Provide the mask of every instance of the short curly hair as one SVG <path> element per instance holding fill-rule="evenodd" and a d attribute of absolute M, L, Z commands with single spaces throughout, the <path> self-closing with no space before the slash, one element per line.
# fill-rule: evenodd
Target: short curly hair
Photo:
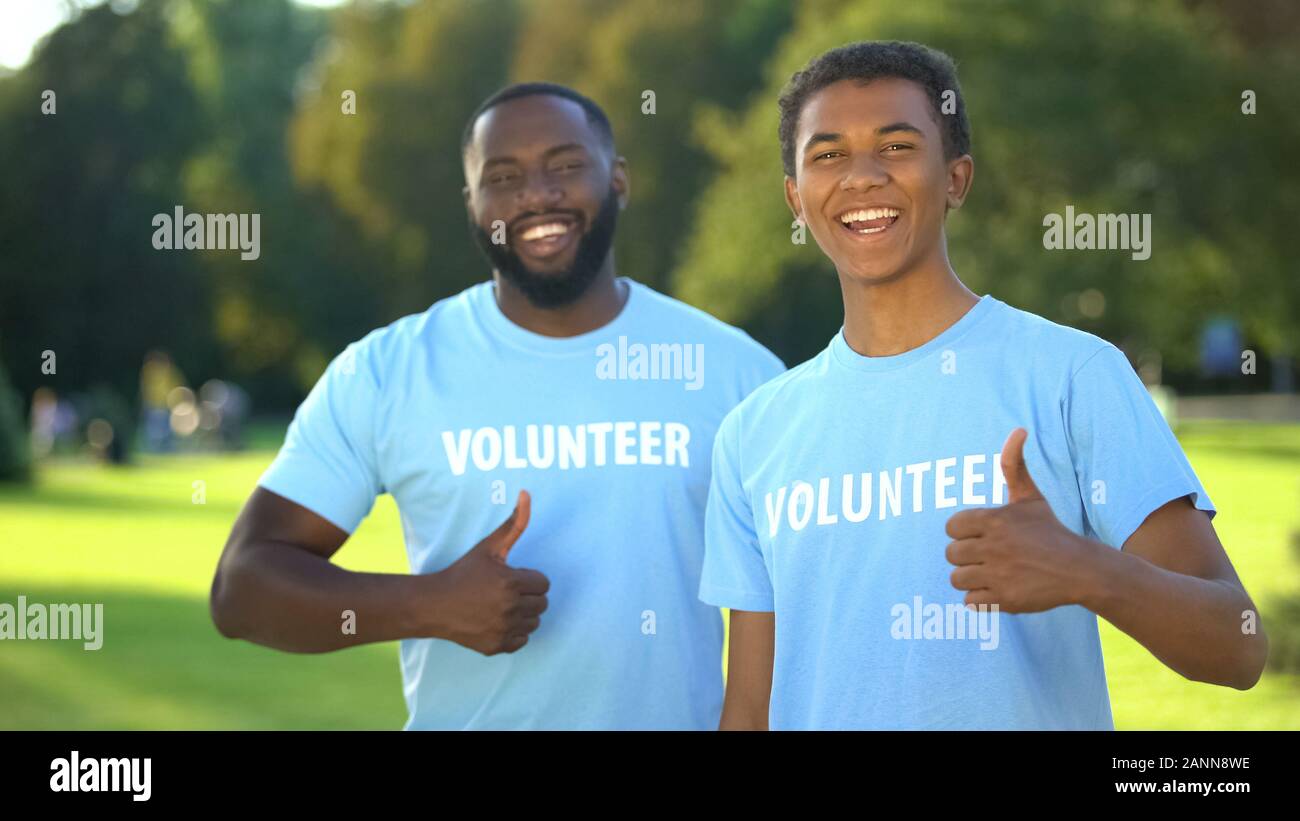
<path fill-rule="evenodd" d="M 864 41 L 845 45 L 823 53 L 793 75 L 779 97 L 779 134 L 784 172 L 791 177 L 795 176 L 795 139 L 802 110 L 810 97 L 818 91 L 841 80 L 855 80 L 863 83 L 882 78 L 899 78 L 915 82 L 924 88 L 931 100 L 934 115 L 941 132 L 946 160 L 970 153 L 971 146 L 970 127 L 964 98 L 959 85 L 954 61 L 945 53 L 914 42 L 898 41 Z M 955 113 L 951 115 L 940 114 L 945 91 L 953 91 L 955 99 Z"/>

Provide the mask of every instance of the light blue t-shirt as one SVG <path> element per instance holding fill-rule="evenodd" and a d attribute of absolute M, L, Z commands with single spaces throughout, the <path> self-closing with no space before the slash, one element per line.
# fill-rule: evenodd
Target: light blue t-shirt
<path fill-rule="evenodd" d="M 500 310 L 488 281 L 367 335 L 334 360 L 296 413 L 281 452 L 259 481 L 262 486 L 308 508 L 351 534 L 381 493 L 390 493 L 398 504 L 411 573 L 433 573 L 449 566 L 505 520 L 523 488 L 532 494 L 531 522 L 509 554 L 509 565 L 538 570 L 550 579 L 549 607 L 522 650 L 488 657 L 444 639 L 402 640 L 400 657 L 410 728 L 668 728 L 713 729 L 720 715 L 722 625 L 719 611 L 697 600 L 712 442 L 721 419 L 752 389 L 784 370 L 778 359 L 741 331 L 634 281 L 620 278 L 631 291 L 618 317 L 596 331 L 569 338 L 544 337 L 515 325 Z"/>
<path fill-rule="evenodd" d="M 897 356 L 863 357 L 848 346 L 841 331 L 821 354 L 761 387 L 726 417 L 716 439 L 700 598 L 718 606 L 775 613 L 775 657 L 768 726 L 774 729 L 839 728 L 922 729 L 1114 729 L 1095 614 L 1078 605 L 1030 615 L 963 610 L 964 593 L 951 586 L 945 523 L 957 510 L 1007 503 L 998 454 L 1016 426 L 1030 431 L 1024 450 L 1027 470 L 1065 527 L 1119 549 L 1150 513 L 1167 502 L 1190 494 L 1197 509 L 1215 510 L 1173 435 L 1122 352 L 1096 336 L 1058 325 L 986 295 L 956 323 L 926 344 Z"/>

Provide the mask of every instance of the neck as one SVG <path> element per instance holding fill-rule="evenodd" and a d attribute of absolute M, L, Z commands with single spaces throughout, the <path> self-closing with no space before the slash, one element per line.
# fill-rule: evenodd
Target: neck
<path fill-rule="evenodd" d="M 599 329 L 610 322 L 620 313 L 628 297 L 628 288 L 618 283 L 614 270 L 613 252 L 611 252 L 594 281 L 581 297 L 569 304 L 552 308 L 534 306 L 519 289 L 494 270 L 495 298 L 503 314 L 515 324 L 540 335 L 555 337 L 571 337 Z"/>
<path fill-rule="evenodd" d="M 845 310 L 844 330 L 845 340 L 854 351 L 864 356 L 881 357 L 901 354 L 925 344 L 955 323 L 978 302 L 979 298 L 960 281 L 953 270 L 941 245 L 935 259 L 904 273 L 876 283 L 865 283 L 840 274 L 840 280 Z"/>

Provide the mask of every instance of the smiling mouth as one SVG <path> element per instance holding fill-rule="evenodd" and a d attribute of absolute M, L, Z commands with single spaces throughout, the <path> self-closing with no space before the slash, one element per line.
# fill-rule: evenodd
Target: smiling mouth
<path fill-rule="evenodd" d="M 515 245 L 520 252 L 537 259 L 544 259 L 558 254 L 570 245 L 578 232 L 578 222 L 571 217 L 564 216 L 535 221 L 515 233 Z"/>
<path fill-rule="evenodd" d="M 840 224 L 847 230 L 855 234 L 867 236 L 883 233 L 897 221 L 901 213 L 898 209 L 886 207 L 874 207 L 865 209 L 856 209 L 842 213 L 839 217 Z"/>

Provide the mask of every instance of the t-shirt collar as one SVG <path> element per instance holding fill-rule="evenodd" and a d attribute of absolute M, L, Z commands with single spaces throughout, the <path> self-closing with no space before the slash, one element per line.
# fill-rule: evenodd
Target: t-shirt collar
<path fill-rule="evenodd" d="M 843 325 L 835 335 L 830 344 L 829 348 L 833 362 L 853 370 L 873 372 L 888 371 L 908 366 L 924 359 L 934 353 L 948 349 L 1002 303 L 987 293 L 958 320 L 934 338 L 911 350 L 891 356 L 873 357 L 863 356 L 851 348 L 845 339 Z"/>
<path fill-rule="evenodd" d="M 616 282 L 627 284 L 628 296 L 619 313 L 608 323 L 591 331 L 571 337 L 554 337 L 536 333 L 516 324 L 502 312 L 495 296 L 495 283 L 490 280 L 480 285 L 474 294 L 475 310 L 490 331 L 511 344 L 539 354 L 550 355 L 570 355 L 580 353 L 590 353 L 600 341 L 621 330 L 625 331 L 632 323 L 641 301 L 638 294 L 640 284 L 623 276 L 617 276 Z"/>

